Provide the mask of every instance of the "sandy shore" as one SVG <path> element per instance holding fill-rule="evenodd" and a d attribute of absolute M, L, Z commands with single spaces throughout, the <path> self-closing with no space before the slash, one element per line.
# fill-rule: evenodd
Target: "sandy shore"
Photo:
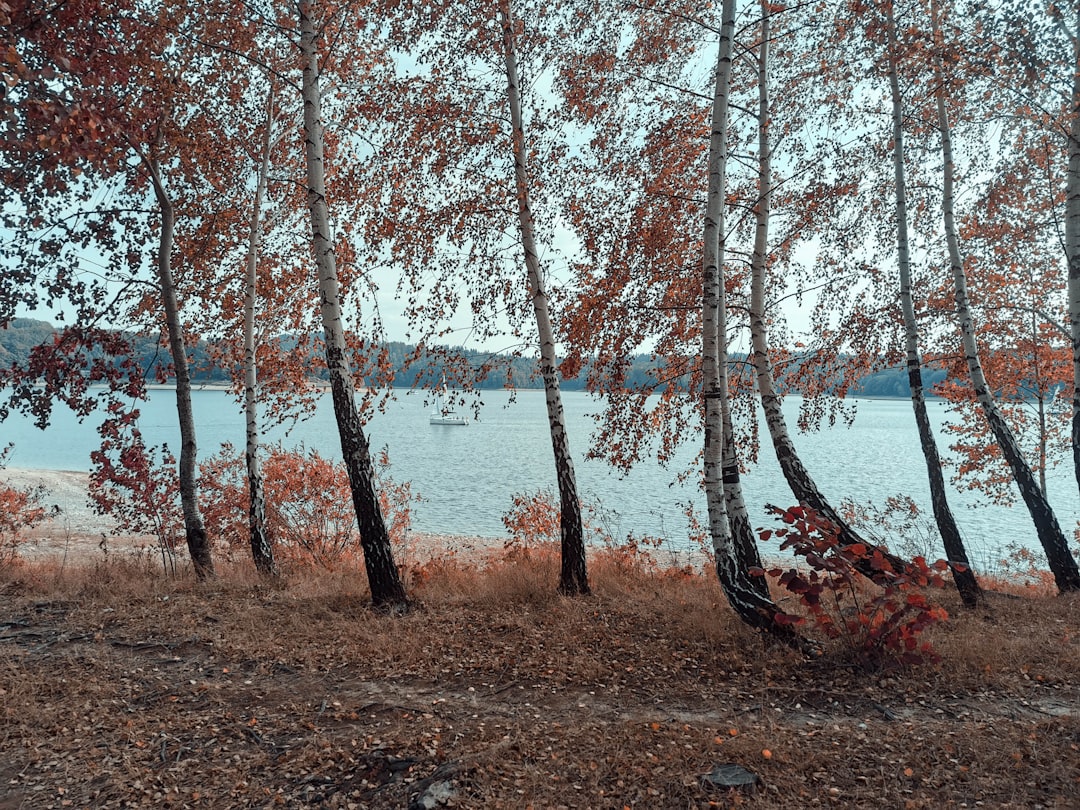
<path fill-rule="evenodd" d="M 110 551 L 144 549 L 149 545 L 156 545 L 156 537 L 116 533 L 117 523 L 110 517 L 97 514 L 90 505 L 88 496 L 89 474 L 85 472 L 8 467 L 0 470 L 0 480 L 15 488 L 43 488 L 45 493 L 42 503 L 51 512 L 55 506 L 60 512 L 25 534 L 26 542 L 20 546 L 20 555 L 39 557 L 48 555 L 78 553 L 98 553 L 104 537 Z M 471 557 L 482 556 L 504 547 L 504 539 L 472 536 L 409 532 L 408 553 L 427 558 L 449 550 Z"/>
<path fill-rule="evenodd" d="M 25 533 L 26 541 L 20 546 L 19 553 L 25 556 L 38 556 L 79 552 L 96 551 L 105 537 L 110 550 L 137 549 L 146 545 L 152 538 L 134 535 L 117 535 L 114 530 L 118 528 L 116 522 L 109 517 L 97 514 L 90 505 L 88 495 L 89 476 L 87 472 L 73 471 L 30 469 L 10 467 L 0 470 L 0 480 L 15 488 L 44 488 L 42 503 L 50 512 L 56 507 L 60 511 L 35 528 Z"/>
<path fill-rule="evenodd" d="M 36 470 L 9 467 L 0 471 L 0 479 L 15 488 L 42 487 L 45 492 L 43 503 L 50 511 L 54 506 L 59 508 L 59 514 L 41 526 L 38 530 L 100 539 L 100 534 L 110 532 L 116 525 L 113 519 L 96 514 L 89 504 L 88 493 L 89 473 L 75 471 Z"/>
<path fill-rule="evenodd" d="M 59 512 L 34 529 L 25 533 L 26 541 L 18 548 L 21 556 L 38 558 L 57 555 L 91 555 L 101 553 L 103 540 L 109 551 L 144 551 L 149 547 L 156 547 L 158 540 L 154 536 L 117 533 L 118 525 L 112 518 L 97 514 L 90 505 L 88 496 L 89 474 L 85 472 L 8 467 L 0 470 L 0 480 L 15 488 L 42 487 L 45 493 L 42 504 L 51 511 L 57 506 Z M 460 559 L 481 561 L 505 549 L 507 538 L 410 531 L 405 548 L 394 553 L 405 556 L 397 561 L 403 563 L 442 557 L 449 552 Z M 705 567 L 709 565 L 709 560 L 699 553 L 664 549 L 654 551 L 654 559 L 663 565 Z"/>

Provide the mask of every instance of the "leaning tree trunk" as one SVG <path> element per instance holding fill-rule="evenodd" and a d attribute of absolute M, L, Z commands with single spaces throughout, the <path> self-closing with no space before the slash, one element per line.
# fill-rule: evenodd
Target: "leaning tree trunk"
<path fill-rule="evenodd" d="M 257 402 L 258 387 L 255 330 L 255 314 L 257 298 L 257 268 L 261 226 L 261 213 L 266 189 L 272 143 L 274 92 L 271 84 L 267 102 L 266 126 L 250 222 L 245 291 L 243 330 L 244 344 L 244 388 L 246 423 L 246 467 L 249 486 L 249 538 L 255 568 L 263 575 L 273 575 L 276 571 L 273 551 L 265 526 L 265 496 L 258 452 L 260 434 L 258 425 Z"/>
<path fill-rule="evenodd" d="M 1031 516 L 1059 591 L 1080 591 L 1080 570 L 1071 554 L 1057 518 L 1025 459 L 1011 430 L 1001 414 L 987 383 L 980 360 L 972 315 L 968 300 L 966 276 L 961 255 L 954 215 L 954 167 L 950 129 L 945 100 L 944 73 L 940 52 L 941 38 L 936 0 L 931 0 L 931 23 L 935 49 L 933 72 L 938 122 L 941 135 L 943 166 L 943 212 L 945 232 L 955 291 L 956 312 L 969 374 L 975 396 L 981 406 L 990 428 L 1012 473 Z"/>
<path fill-rule="evenodd" d="M 212 579 L 215 573 L 210 545 L 198 502 L 196 467 L 197 445 L 191 398 L 191 385 L 188 361 L 171 261 L 175 224 L 174 207 L 162 181 L 156 153 L 160 148 L 160 140 L 152 146 L 155 151 L 145 162 L 160 210 L 161 229 L 157 259 L 157 270 L 166 323 L 170 353 L 174 367 L 178 418 L 181 437 L 181 450 L 179 464 L 179 486 L 187 547 L 196 576 L 200 580 Z"/>
<path fill-rule="evenodd" d="M 776 457 L 790 489 L 799 503 L 815 510 L 837 527 L 840 541 L 846 545 L 861 544 L 879 551 L 897 573 L 904 569 L 904 561 L 886 549 L 864 539 L 841 517 L 822 494 L 797 453 L 782 410 L 782 399 L 776 390 L 769 354 L 768 334 L 765 319 L 765 291 L 772 190 L 771 149 L 769 138 L 770 100 L 768 83 L 770 27 L 770 11 L 766 2 L 762 2 L 761 43 L 758 50 L 758 88 L 759 92 L 758 129 L 758 197 L 755 208 L 756 226 L 751 265 L 751 292 L 749 312 L 752 347 L 752 358 L 760 399 Z M 856 564 L 858 570 L 869 579 L 883 585 L 889 582 L 889 573 L 874 567 L 869 558 L 863 557 Z"/>
<path fill-rule="evenodd" d="M 730 416 L 726 339 L 726 304 L 723 281 L 727 152 L 727 136 L 735 20 L 735 0 L 724 0 L 715 82 L 708 163 L 708 187 L 704 231 L 702 319 L 702 360 L 705 427 L 704 440 L 704 480 L 710 533 L 714 550 L 717 575 L 728 601 L 738 616 L 749 625 L 766 631 L 796 647 L 800 642 L 791 627 L 778 621 L 779 610 L 768 594 L 766 580 L 750 575 L 750 567 L 761 566 L 742 495 Z"/>
<path fill-rule="evenodd" d="M 509 0 L 502 0 L 499 9 L 501 20 L 508 101 L 510 113 L 519 227 L 527 272 L 529 293 L 531 297 L 539 335 L 540 369 L 544 382 L 547 410 L 560 498 L 561 567 L 559 591 L 568 595 L 589 594 L 587 577 L 583 524 L 572 456 L 570 452 L 561 397 L 554 334 L 543 276 L 538 257 L 533 216 L 530 205 L 524 129 L 519 86 L 519 74 L 514 45 L 513 18 Z"/>
<path fill-rule="evenodd" d="M 1066 204 L 1065 243 L 1068 268 L 1068 301 L 1073 368 L 1072 422 L 1071 439 L 1075 478 L 1080 488 L 1080 68 L 1080 12 L 1078 8 L 1073 44 L 1071 115 L 1068 132 L 1067 200 Z"/>
<path fill-rule="evenodd" d="M 975 608 L 981 596 L 981 590 L 970 564 L 960 532 L 947 500 L 945 483 L 940 456 L 929 419 L 922 378 L 917 324 L 913 302 L 906 200 L 906 176 L 903 157 L 902 101 L 899 87 L 897 62 L 898 54 L 893 7 L 887 1 L 888 64 L 892 109 L 894 180 L 898 262 L 901 304 L 904 321 L 907 365 L 910 392 L 922 450 L 927 468 L 933 512 L 949 562 L 954 581 L 964 605 Z"/>
<path fill-rule="evenodd" d="M 301 0 L 299 5 L 300 43 L 303 60 L 303 113 L 309 207 L 312 232 L 312 247 L 317 268 L 327 367 L 330 379 L 334 411 L 358 525 L 372 601 L 376 607 L 405 608 L 407 599 L 393 556 L 392 547 L 375 488 L 375 473 L 368 442 L 357 410 L 347 354 L 334 247 L 331 239 L 325 185 L 324 146 L 318 54 L 310 0 Z"/>

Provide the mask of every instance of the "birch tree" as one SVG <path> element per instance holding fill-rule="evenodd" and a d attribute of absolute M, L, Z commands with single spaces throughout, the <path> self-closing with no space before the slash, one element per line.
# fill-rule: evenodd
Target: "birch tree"
<path fill-rule="evenodd" d="M 375 488 L 375 472 L 369 445 L 355 401 L 355 392 L 349 363 L 334 241 L 331 232 L 325 179 L 322 92 L 320 81 L 320 31 L 313 16 L 314 4 L 306 0 L 300 0 L 297 7 L 303 73 L 302 94 L 307 189 L 311 231 L 311 248 L 316 270 L 324 335 L 326 363 L 343 458 L 348 474 L 373 604 L 381 608 L 402 609 L 407 605 L 406 594 L 395 563 L 388 533 Z"/>
<path fill-rule="evenodd" d="M 709 526 L 718 577 L 731 606 L 743 621 L 795 644 L 792 627 L 777 620 L 779 611 L 769 596 L 766 579 L 749 575 L 751 567 L 761 568 L 760 558 L 742 495 L 729 400 L 727 340 L 727 307 L 724 280 L 725 200 L 728 153 L 727 137 L 736 6 L 735 0 L 723 0 L 709 145 L 707 201 L 704 220 L 702 294 L 702 368 L 705 421 L 703 464 Z"/>
<path fill-rule="evenodd" d="M 214 568 L 210 547 L 198 500 L 197 477 L 197 438 L 191 399 L 191 380 L 185 340 L 172 264 L 175 217 L 173 203 L 161 175 L 161 156 L 165 118 L 158 121 L 157 133 L 148 153 L 136 148 L 148 172 L 158 206 L 160 218 L 159 244 L 156 261 L 160 292 L 175 380 L 175 392 L 181 440 L 179 463 L 179 489 L 187 546 L 197 576 L 201 579 L 213 578 Z"/>
<path fill-rule="evenodd" d="M 507 86 L 507 101 L 510 117 L 518 222 L 528 281 L 538 333 L 540 354 L 540 369 L 544 384 L 546 406 L 553 451 L 560 502 L 561 569 L 559 591 L 567 595 L 589 594 L 587 577 L 582 513 L 561 399 L 555 341 L 544 278 L 540 264 L 532 211 L 529 200 L 529 178 L 525 132 L 519 88 L 520 78 L 515 51 L 515 23 L 510 0 L 500 0 L 499 9 Z"/>
<path fill-rule="evenodd" d="M 116 8 L 22 8 L 8 24 L 14 35 L 13 49 L 37 64 L 39 87 L 30 90 L 32 76 L 13 96 L 24 108 L 14 116 L 27 124 L 26 136 L 35 128 L 37 145 L 47 156 L 32 173 L 21 169 L 9 180 L 34 202 L 28 209 L 40 228 L 47 212 L 55 212 L 62 242 L 36 244 L 29 233 L 16 248 L 30 268 L 40 260 L 50 265 L 64 255 L 69 266 L 41 288 L 48 306 L 68 296 L 79 303 L 73 317 L 81 334 L 96 334 L 99 321 L 146 316 L 164 331 L 176 381 L 176 398 L 181 447 L 178 476 L 185 535 L 195 574 L 204 579 L 214 576 L 213 559 L 197 501 L 196 436 L 192 412 L 186 342 L 175 262 L 185 258 L 185 248 L 175 240 L 178 217 L 187 225 L 203 212 L 186 200 L 177 211 L 178 192 L 205 185 L 214 172 L 214 155 L 191 147 L 212 130 L 191 93 L 196 71 L 194 55 L 181 36 L 191 21 L 186 9 L 173 4 L 143 10 L 123 4 Z M 102 253 L 104 283 L 91 292 L 77 277 L 84 263 L 79 251 L 94 248 Z M 157 242 L 150 265 L 156 278 L 154 294 L 139 276 L 152 242 Z M 117 404 L 108 417 L 134 420 L 135 414 Z M 116 196 L 112 205 L 99 205 L 94 196 L 103 192 Z M 17 139 L 5 143 L 11 156 L 25 149 Z M 52 120 L 41 131 L 41 114 L 49 109 Z M 145 214 L 146 197 L 152 193 L 154 214 Z M 28 289 L 42 280 L 30 277 Z"/>
<path fill-rule="evenodd" d="M 383 188 L 382 220 L 366 233 L 374 249 L 387 249 L 401 274 L 400 290 L 412 328 L 419 333 L 418 354 L 451 335 L 454 321 L 464 324 L 470 338 L 509 341 L 515 354 L 534 349 L 539 356 L 559 496 L 562 563 L 558 589 L 567 594 L 589 593 L 581 505 L 562 407 L 556 344 L 559 326 L 552 313 L 556 290 L 550 273 L 557 198 L 576 192 L 557 184 L 567 139 L 558 103 L 533 90 L 562 58 L 556 30 L 573 13 L 568 5 L 530 6 L 526 19 L 515 14 L 513 2 L 471 2 L 432 7 L 395 7 L 388 15 L 392 41 L 401 52 L 398 82 L 385 88 L 386 127 L 374 165 L 379 174 L 369 182 Z M 466 369 L 451 361 L 464 388 L 486 373 L 488 368 Z"/>
<path fill-rule="evenodd" d="M 758 74 L 757 78 L 758 104 L 757 120 L 758 148 L 757 198 L 754 205 L 755 233 L 751 258 L 751 276 L 749 318 L 756 383 L 768 430 L 780 468 L 792 492 L 800 504 L 811 507 L 837 526 L 841 543 L 850 544 L 859 543 L 874 547 L 859 535 L 836 511 L 822 494 L 800 458 L 790 434 L 782 408 L 782 399 L 776 389 L 771 361 L 766 314 L 767 267 L 770 255 L 769 237 L 771 202 L 773 195 L 772 148 L 770 141 L 772 117 L 770 102 L 769 72 L 771 43 L 774 37 L 772 24 L 773 4 L 763 0 L 760 5 L 761 11 L 760 33 L 757 48 Z M 860 571 L 873 580 L 884 581 L 888 573 L 875 570 L 865 559 L 860 564 Z M 877 548 L 897 573 L 905 565 L 901 559 L 882 548 Z"/>
<path fill-rule="evenodd" d="M 1071 442 L 1075 477 L 1080 488 L 1080 6 L 1072 4 L 1072 25 L 1070 30 L 1068 18 L 1062 17 L 1062 27 L 1068 34 L 1072 55 L 1071 95 L 1068 100 L 1065 235 L 1065 249 L 1067 265 L 1068 307 L 1072 353 L 1073 381 Z"/>
<path fill-rule="evenodd" d="M 944 45 L 940 24 L 940 11 L 936 0 L 930 0 L 930 22 L 933 46 L 931 65 L 938 130 L 941 139 L 942 171 L 942 210 L 947 248 L 955 298 L 956 316 L 972 388 L 1005 459 L 1011 468 L 1022 498 L 1027 506 L 1057 585 L 1061 592 L 1080 590 L 1080 570 L 1070 553 L 1063 533 L 1055 515 L 1017 444 L 1012 432 L 999 411 L 982 369 L 972 314 L 968 300 L 967 281 L 954 214 L 954 162 L 950 124 L 946 101 L 947 84 L 942 57 Z"/>
<path fill-rule="evenodd" d="M 256 310 L 258 298 L 258 265 L 263 206 L 275 133 L 275 97 L 273 83 L 270 79 L 267 98 L 262 149 L 256 175 L 256 188 L 252 203 L 246 262 L 243 329 L 245 430 L 245 454 L 249 493 L 249 528 L 252 556 L 257 569 L 264 574 L 273 574 L 276 570 L 272 546 L 266 530 L 266 503 L 259 457 L 258 374 L 256 347 Z"/>
<path fill-rule="evenodd" d="M 929 419 L 922 378 L 922 363 L 912 287 L 911 261 L 909 245 L 902 100 L 899 82 L 898 62 L 900 55 L 893 4 L 887 0 L 885 6 L 886 56 L 892 115 L 892 137 L 897 255 L 901 307 L 904 319 L 906 364 L 912 403 L 922 451 L 928 474 L 933 514 L 949 560 L 954 581 L 964 604 L 970 607 L 976 606 L 982 594 L 968 558 L 964 544 L 947 498 L 941 459 Z"/>

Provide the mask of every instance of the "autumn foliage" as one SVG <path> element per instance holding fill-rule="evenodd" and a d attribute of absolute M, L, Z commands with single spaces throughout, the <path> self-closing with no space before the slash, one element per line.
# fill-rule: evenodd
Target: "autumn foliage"
<path fill-rule="evenodd" d="M 343 465 L 325 458 L 315 450 L 285 449 L 279 445 L 270 449 L 262 466 L 265 483 L 267 531 L 277 555 L 285 559 L 306 560 L 328 568 L 359 557 L 360 548 L 348 477 Z M 204 518 L 213 535 L 230 548 L 243 552 L 249 544 L 247 513 L 249 499 L 243 457 L 227 444 L 220 452 L 200 465 Z M 385 449 L 376 457 L 380 504 L 392 542 L 399 546 L 405 542 L 411 525 L 411 507 L 417 499 L 408 483 L 396 483 L 389 477 L 390 459 Z"/>
<path fill-rule="evenodd" d="M 23 488 L 13 487 L 0 480 L 0 566 L 10 562 L 15 558 L 26 531 L 40 524 L 49 516 L 49 512 L 42 502 L 45 493 L 42 488 Z M 0 453 L 0 470 L 2 470 L 11 451 L 12 445 L 8 444 Z"/>
<path fill-rule="evenodd" d="M 348 478 L 343 465 L 332 461 L 313 450 L 289 449 L 277 446 L 270 449 L 262 466 L 265 480 L 267 530 L 278 556 L 286 560 L 304 560 L 328 568 L 359 557 L 360 547 Z M 95 469 L 91 477 L 90 497 L 98 513 L 111 515 L 128 532 L 154 535 L 163 552 L 171 552 L 184 537 L 175 472 L 175 459 L 166 447 L 146 447 L 137 428 L 112 426 L 103 436 L 103 449 L 94 452 Z M 201 507 L 208 530 L 222 549 L 244 551 L 249 544 L 247 514 L 249 499 L 243 456 L 230 445 L 224 445 L 221 451 L 200 464 Z M 411 525 L 412 505 L 418 500 L 409 483 L 396 483 L 389 477 L 390 459 L 385 449 L 376 457 L 380 503 L 393 543 L 404 545 Z"/>
<path fill-rule="evenodd" d="M 163 553 L 169 553 L 184 541 L 183 522 L 179 501 L 179 481 L 176 475 L 176 459 L 166 445 L 147 446 L 135 422 L 138 411 L 122 413 L 116 405 L 111 416 L 100 424 L 101 446 L 90 454 L 93 467 L 90 477 L 89 494 L 92 506 L 99 514 L 112 516 L 127 533 L 153 535 Z"/>
<path fill-rule="evenodd" d="M 790 551 L 805 563 L 801 567 L 758 569 L 751 573 L 769 577 L 797 600 L 805 615 L 788 612 L 779 617 L 781 622 L 801 626 L 810 624 L 828 639 L 842 642 L 854 659 L 868 670 L 937 662 L 938 656 L 929 642 L 919 640 L 922 631 L 949 618 L 945 610 L 929 601 L 924 592 L 928 587 L 944 588 L 943 574 L 949 567 L 942 559 L 928 565 L 923 557 L 916 557 L 899 572 L 880 551 L 863 544 L 841 544 L 837 527 L 812 509 L 796 506 L 786 509 L 771 507 L 785 526 L 758 532 L 762 541 L 780 538 L 780 551 Z M 857 575 L 857 565 L 866 560 L 888 583 L 884 588 L 868 590 Z"/>

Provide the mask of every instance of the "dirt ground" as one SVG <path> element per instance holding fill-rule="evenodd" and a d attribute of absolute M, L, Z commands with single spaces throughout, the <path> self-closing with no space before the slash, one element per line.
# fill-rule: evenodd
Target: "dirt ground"
<path fill-rule="evenodd" d="M 954 619 L 930 636 L 944 660 L 936 667 L 867 674 L 834 650 L 815 663 L 768 645 L 734 621 L 711 577 L 642 570 L 618 560 L 592 562 L 593 597 L 572 599 L 555 596 L 556 567 L 550 559 L 511 556 L 482 569 L 458 563 L 431 564 L 410 573 L 413 610 L 397 618 L 370 611 L 360 571 L 291 571 L 277 583 L 260 583 L 242 561 L 222 565 L 218 581 L 199 585 L 186 574 L 168 578 L 152 556 L 105 554 L 84 544 L 82 556 L 38 555 L 2 571 L 0 583 L 0 808 L 127 807 L 258 808 L 520 808 L 857 807 L 1080 807 L 1080 599 L 995 599 L 990 608 L 968 613 L 942 592 Z M 715 786 L 706 777 L 718 765 L 739 765 L 758 778 L 744 789 Z"/>

